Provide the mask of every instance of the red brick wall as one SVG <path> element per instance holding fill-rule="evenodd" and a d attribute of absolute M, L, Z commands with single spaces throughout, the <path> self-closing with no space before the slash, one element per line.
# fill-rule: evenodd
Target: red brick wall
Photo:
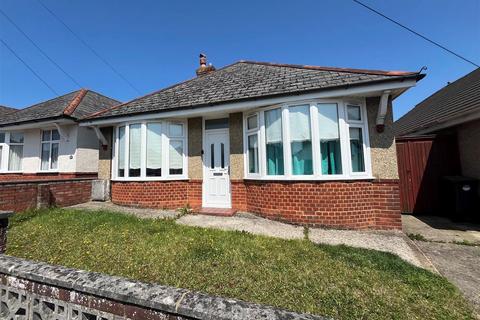
<path fill-rule="evenodd" d="M 17 212 L 31 208 L 35 208 L 38 204 L 42 206 L 57 206 L 62 207 L 87 202 L 91 199 L 91 180 L 86 179 L 84 180 L 70 180 L 17 182 L 4 182 L 0 183 L 0 210 L 12 210 Z"/>
<path fill-rule="evenodd" d="M 258 181 L 244 180 L 245 192 L 239 187 L 232 187 L 232 193 L 238 192 L 246 195 L 246 210 L 260 215 L 270 219 L 292 223 L 313 226 L 322 226 L 353 229 L 401 229 L 401 223 L 399 193 L 398 180 L 370 181 L 306 182 L 281 181 L 277 182 L 269 181 Z M 241 196 L 232 194 L 232 199 L 241 198 Z M 242 203 L 238 199 L 236 203 Z"/>
<path fill-rule="evenodd" d="M 112 190 L 111 192 L 112 202 L 120 205 L 145 207 L 152 208 L 164 208 L 172 209 L 185 206 L 188 202 L 189 181 L 157 181 L 141 182 L 123 181 L 121 182 L 117 181 L 112 183 Z"/>
<path fill-rule="evenodd" d="M 304 225 L 354 229 L 401 229 L 401 222 L 398 180 L 357 181 L 338 181 L 334 182 L 312 181 L 308 182 L 274 181 L 231 180 L 232 207 L 237 210 L 253 212 L 269 219 Z M 112 202 L 122 205 L 158 208 L 178 208 L 188 204 L 194 208 L 200 207 L 202 202 L 202 180 L 192 180 L 190 181 L 115 182 L 112 183 Z"/>

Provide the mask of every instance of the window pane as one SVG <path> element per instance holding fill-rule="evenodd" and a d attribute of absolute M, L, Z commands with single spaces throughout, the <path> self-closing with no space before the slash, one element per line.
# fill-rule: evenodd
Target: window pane
<path fill-rule="evenodd" d="M 352 172 L 365 172 L 364 161 L 363 143 L 362 132 L 362 128 L 349 128 L 350 138 L 351 159 L 352 165 Z"/>
<path fill-rule="evenodd" d="M 162 146 L 162 140 L 161 123 L 148 123 L 147 126 L 147 139 L 146 143 L 147 147 L 147 161 L 146 176 L 161 176 L 162 154 L 161 156 Z"/>
<path fill-rule="evenodd" d="M 281 108 L 265 111 L 266 140 L 267 175 L 284 175 L 283 143 L 282 134 L 282 124 L 281 109 Z"/>
<path fill-rule="evenodd" d="M 54 129 L 56 130 L 52 130 L 52 140 L 60 140 L 60 136 L 58 130 Z"/>
<path fill-rule="evenodd" d="M 319 126 L 320 150 L 321 154 L 321 164 L 322 174 L 326 175 L 331 174 L 342 174 L 341 152 L 339 131 L 338 110 L 337 104 L 318 104 L 318 110 L 319 116 L 318 120 Z"/>
<path fill-rule="evenodd" d="M 169 136 L 172 137 L 182 137 L 183 135 L 183 124 L 178 124 L 173 123 L 169 124 Z"/>
<path fill-rule="evenodd" d="M 118 159 L 118 176 L 120 177 L 124 177 L 125 175 L 125 145 L 126 141 L 125 136 L 125 126 L 123 126 L 119 128 L 119 132 Z"/>
<path fill-rule="evenodd" d="M 51 131 L 49 130 L 45 130 L 47 131 L 42 131 L 42 141 L 50 141 L 50 137 Z"/>
<path fill-rule="evenodd" d="M 10 143 L 22 143 L 24 142 L 24 138 L 23 133 L 17 133 L 14 132 L 10 133 Z"/>
<path fill-rule="evenodd" d="M 41 160 L 41 170 L 48 170 L 49 168 L 50 149 L 50 143 L 42 143 Z"/>
<path fill-rule="evenodd" d="M 58 158 L 59 144 L 57 143 L 52 143 L 51 148 L 52 149 L 51 154 L 51 169 L 57 169 L 58 167 Z"/>
<path fill-rule="evenodd" d="M 348 105 L 347 108 L 347 112 L 348 120 L 361 121 L 361 111 L 360 106 Z"/>
<path fill-rule="evenodd" d="M 313 174 L 313 170 L 312 149 L 311 142 L 310 109 L 310 105 L 303 105 L 289 108 L 290 133 L 292 161 L 292 175 L 308 175 Z"/>
<path fill-rule="evenodd" d="M 129 132 L 129 177 L 136 177 L 140 176 L 141 160 L 141 124 L 134 124 L 129 127 L 130 131 Z"/>
<path fill-rule="evenodd" d="M 248 130 L 254 129 L 257 128 L 258 124 L 257 115 L 253 115 L 247 118 L 247 126 Z"/>
<path fill-rule="evenodd" d="M 4 143 L 5 141 L 5 133 L 4 132 L 0 132 L 0 143 Z"/>
<path fill-rule="evenodd" d="M 259 173 L 259 168 L 258 147 L 258 138 L 257 134 L 252 135 L 248 136 L 248 149 L 249 173 Z"/>
<path fill-rule="evenodd" d="M 205 129 L 207 130 L 212 129 L 216 129 L 229 128 L 229 119 L 227 118 L 220 118 L 222 119 L 217 119 L 205 120 Z"/>
<path fill-rule="evenodd" d="M 176 174 L 182 174 L 183 172 L 183 141 L 179 140 L 172 140 L 171 142 L 170 140 L 169 157 L 169 173 L 173 175 Z"/>
<path fill-rule="evenodd" d="M 0 145 L 0 171 L 2 168 L 2 160 L 3 150 L 3 146 Z"/>
<path fill-rule="evenodd" d="M 23 145 L 11 145 L 10 147 L 9 162 L 8 170 L 11 171 L 20 171 L 22 168 L 23 149 Z"/>

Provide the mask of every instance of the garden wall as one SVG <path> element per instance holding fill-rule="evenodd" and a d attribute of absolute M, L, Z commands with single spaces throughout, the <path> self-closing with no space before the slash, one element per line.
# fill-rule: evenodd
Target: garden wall
<path fill-rule="evenodd" d="M 9 210 L 17 212 L 31 208 L 55 206 L 64 207 L 86 202 L 90 201 L 91 197 L 92 182 L 92 178 L 76 178 L 72 179 L 50 180 L 40 180 L 34 181 L 30 180 L 16 181 L 0 181 L 0 210 Z"/>
<path fill-rule="evenodd" d="M 2 319 L 44 320 L 48 319 L 71 320 L 79 319 L 94 320 L 157 320 L 210 319 L 229 320 L 266 319 L 273 320 L 288 319 L 293 320 L 324 319 L 323 317 L 294 313 L 269 307 L 231 299 L 226 299 L 193 292 L 188 290 L 132 281 L 121 278 L 34 262 L 0 254 L 0 298 Z"/>

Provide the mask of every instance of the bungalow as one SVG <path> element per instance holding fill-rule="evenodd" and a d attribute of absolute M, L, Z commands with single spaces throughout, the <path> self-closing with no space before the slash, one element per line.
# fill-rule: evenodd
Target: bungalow
<path fill-rule="evenodd" d="M 480 67 L 472 72 L 442 88 L 418 104 L 394 124 L 397 140 L 398 156 L 401 182 L 402 211 L 417 214 L 439 214 L 446 213 L 451 214 L 455 211 L 448 202 L 448 195 L 443 194 L 442 186 L 446 186 L 445 176 L 464 176 L 464 178 L 452 178 L 460 183 L 476 185 L 473 180 L 480 180 Z M 478 195 L 474 195 L 474 188 L 465 188 L 462 197 L 462 210 L 475 210 L 475 201 L 480 202 L 480 188 L 478 188 Z M 469 191 L 472 195 L 468 196 Z"/>
<path fill-rule="evenodd" d="M 196 71 L 197 77 L 122 104 L 95 113 L 81 120 L 80 127 L 94 127 L 99 132 L 104 132 L 103 141 L 111 140 L 112 154 L 101 153 L 101 160 L 111 170 L 99 173 L 100 178 L 111 180 L 111 200 L 120 205 L 159 208 L 176 208 L 188 205 L 201 212 L 226 215 L 238 211 L 248 211 L 272 219 L 301 224 L 347 228 L 397 229 L 401 227 L 400 216 L 398 178 L 393 130 L 392 101 L 425 76 L 416 72 L 366 70 L 240 61 L 217 70 L 207 63 L 205 55 L 200 55 L 200 66 Z"/>
<path fill-rule="evenodd" d="M 79 178 L 88 178 L 92 179 L 97 177 L 99 145 L 97 135 L 94 129 L 86 127 L 79 127 L 77 122 L 80 118 L 97 111 L 117 105 L 119 102 L 89 90 L 82 89 L 26 108 L 0 115 L 0 210 L 21 210 L 37 205 L 42 198 L 39 193 L 43 192 L 48 195 L 47 204 L 62 204 L 59 196 L 45 185 L 41 191 L 34 183 L 40 181 L 45 183 L 49 181 L 68 180 Z M 90 197 L 89 186 L 85 184 L 84 193 Z M 55 187 L 64 194 L 66 185 Z M 76 201 L 73 196 L 63 203 L 68 204 Z M 77 190 L 71 193 L 81 193 Z"/>

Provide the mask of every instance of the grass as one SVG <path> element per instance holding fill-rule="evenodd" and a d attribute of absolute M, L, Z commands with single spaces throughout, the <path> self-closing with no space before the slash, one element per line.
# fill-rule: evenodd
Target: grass
<path fill-rule="evenodd" d="M 391 254 L 342 246 L 316 245 L 307 240 L 286 240 L 257 236 L 242 232 L 230 232 L 177 225 L 174 221 L 156 220 L 142 220 L 131 216 L 101 211 L 88 212 L 59 209 L 52 209 L 18 214 L 12 218 L 9 234 L 7 254 L 29 259 L 168 285 L 270 305 L 295 311 L 330 316 L 339 319 L 472 319 L 471 309 L 456 288 L 444 278 L 409 264 Z"/>

